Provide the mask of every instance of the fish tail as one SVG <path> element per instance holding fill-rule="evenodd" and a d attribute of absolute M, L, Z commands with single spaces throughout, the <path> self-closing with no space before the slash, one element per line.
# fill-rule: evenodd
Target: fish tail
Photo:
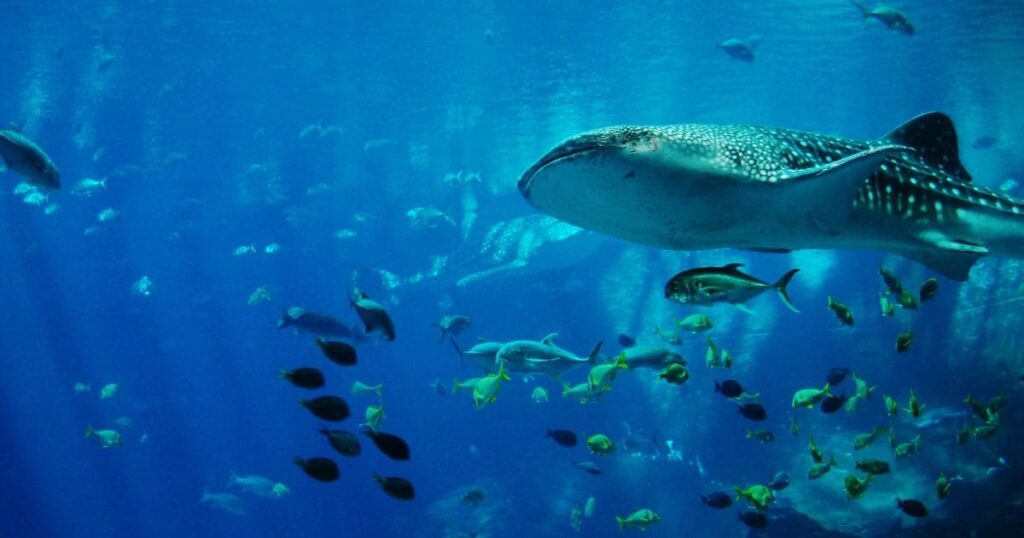
<path fill-rule="evenodd" d="M 84 436 L 85 438 L 91 437 L 94 433 L 94 429 L 91 425 L 91 424 L 87 426 L 87 429 Z"/>
<path fill-rule="evenodd" d="M 622 517 L 616 516 L 616 521 L 617 521 L 620 532 L 624 530 L 625 528 L 625 521 Z"/>
<path fill-rule="evenodd" d="M 778 292 L 783 301 L 789 309 L 796 313 L 800 312 L 793 304 L 787 292 L 787 287 L 791 279 L 800 269 L 792 269 L 781 277 L 773 286 Z"/>
<path fill-rule="evenodd" d="M 603 341 L 599 341 L 594 347 L 590 353 L 588 357 L 588 363 L 595 364 L 598 358 L 601 348 L 603 344 Z"/>
<path fill-rule="evenodd" d="M 291 317 L 286 309 L 282 309 L 281 318 L 278 323 L 277 328 L 282 329 L 287 327 L 291 325 L 293 318 Z"/>
<path fill-rule="evenodd" d="M 457 377 L 453 377 L 452 394 L 457 394 L 460 388 L 459 381 Z"/>

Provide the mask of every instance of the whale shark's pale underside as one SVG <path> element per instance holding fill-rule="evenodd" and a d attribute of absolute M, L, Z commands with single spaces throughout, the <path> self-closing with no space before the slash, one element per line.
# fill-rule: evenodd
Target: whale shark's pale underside
<path fill-rule="evenodd" d="M 579 134 L 546 154 L 521 177 L 518 188 L 530 203 L 544 212 L 578 226 L 647 245 L 676 250 L 694 250 L 726 247 L 779 252 L 801 249 L 862 249 L 892 252 L 917 261 L 953 279 L 966 280 L 973 264 L 984 255 L 1024 258 L 1024 204 L 974 183 L 959 161 L 957 136 L 952 121 L 942 113 L 928 113 L 913 119 L 879 140 L 861 141 L 807 132 L 739 125 L 623 126 Z"/>

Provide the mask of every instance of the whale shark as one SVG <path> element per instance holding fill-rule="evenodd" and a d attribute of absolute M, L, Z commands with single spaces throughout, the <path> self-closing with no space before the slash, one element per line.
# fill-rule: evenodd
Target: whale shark
<path fill-rule="evenodd" d="M 972 265 L 985 255 L 1024 258 L 1024 205 L 1019 201 L 976 184 L 960 162 L 957 134 L 952 120 L 943 113 L 933 112 L 916 117 L 877 140 L 857 140 L 809 132 L 745 125 L 617 126 L 579 134 L 549 151 L 523 174 L 517 186 L 527 201 L 541 211 L 579 227 L 650 246 L 674 250 L 731 248 L 784 253 L 801 249 L 848 249 L 886 251 L 917 261 L 954 280 L 967 281 Z"/>

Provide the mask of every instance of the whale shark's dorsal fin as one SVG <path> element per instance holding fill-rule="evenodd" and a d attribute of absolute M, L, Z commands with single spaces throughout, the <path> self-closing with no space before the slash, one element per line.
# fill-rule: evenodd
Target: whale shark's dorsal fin
<path fill-rule="evenodd" d="M 558 335 L 558 333 L 550 333 L 541 340 L 541 343 L 547 345 L 554 345 L 553 341 Z"/>
<path fill-rule="evenodd" d="M 972 177 L 959 161 L 958 137 L 952 120 L 945 114 L 938 112 L 930 112 L 918 116 L 901 125 L 886 135 L 884 140 L 897 144 L 911 147 L 916 150 L 916 155 L 929 165 L 939 168 L 954 177 L 966 182 L 972 182 Z"/>

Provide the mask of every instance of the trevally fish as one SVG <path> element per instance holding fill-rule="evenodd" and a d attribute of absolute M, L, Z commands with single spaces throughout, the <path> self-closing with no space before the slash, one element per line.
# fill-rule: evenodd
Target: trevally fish
<path fill-rule="evenodd" d="M 37 187 L 48 189 L 60 189 L 60 174 L 52 160 L 40 147 L 16 130 L 0 130 L 0 154 L 8 169 L 21 175 L 28 183 Z"/>
<path fill-rule="evenodd" d="M 744 264 L 732 263 L 722 267 L 704 267 L 687 270 L 679 273 L 670 279 L 666 285 L 664 293 L 666 298 L 685 304 L 700 305 L 711 305 L 716 303 L 725 302 L 736 305 L 742 309 L 746 309 L 745 303 L 768 289 L 776 289 L 786 306 L 795 312 L 799 312 L 792 303 L 786 290 L 786 286 L 799 269 L 793 269 L 786 273 L 774 284 L 769 284 L 738 270 Z"/>
<path fill-rule="evenodd" d="M 942 113 L 932 112 L 916 117 L 878 140 L 863 141 L 807 132 L 742 125 L 619 126 L 580 134 L 550 151 L 524 173 L 517 186 L 525 198 L 539 210 L 578 226 L 650 246 L 678 250 L 730 248 L 777 252 L 801 249 L 856 249 L 888 251 L 915 260 L 952 279 L 965 281 L 974 263 L 984 255 L 1024 258 L 1024 203 L 977 185 L 959 161 L 957 135 L 951 119 Z"/>
<path fill-rule="evenodd" d="M 570 352 L 555 345 L 553 341 L 558 333 L 551 333 L 540 341 L 526 340 L 515 340 L 504 343 L 498 351 L 495 358 L 497 363 L 505 363 L 505 368 L 508 372 L 527 374 L 542 373 L 557 377 L 566 371 L 576 366 L 584 364 L 594 365 L 603 342 L 598 342 L 590 353 L 588 357 L 579 357 Z"/>

